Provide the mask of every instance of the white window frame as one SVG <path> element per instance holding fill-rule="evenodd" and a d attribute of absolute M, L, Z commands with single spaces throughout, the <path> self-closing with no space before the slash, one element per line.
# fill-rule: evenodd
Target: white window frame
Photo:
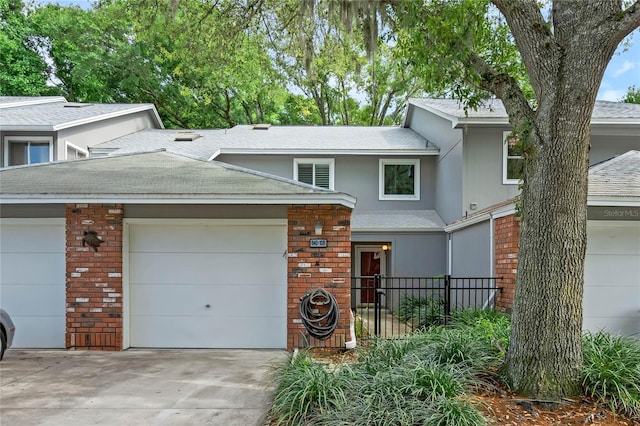
<path fill-rule="evenodd" d="M 508 161 L 511 160 L 523 159 L 522 155 L 514 156 L 508 156 L 508 145 L 507 138 L 513 133 L 510 131 L 503 131 L 502 150 L 502 156 L 503 160 L 502 165 L 503 172 L 502 173 L 502 183 L 506 185 L 511 185 L 518 184 L 522 181 L 519 179 L 509 179 L 507 176 L 508 165 Z"/>
<path fill-rule="evenodd" d="M 65 160 L 70 160 L 68 157 L 68 150 L 71 149 L 76 151 L 77 152 L 84 154 L 85 157 L 82 158 L 88 158 L 89 154 L 88 150 L 83 149 L 78 146 L 77 146 L 70 142 L 66 141 L 65 142 Z M 78 159 L 76 158 L 78 157 L 74 158 L 72 159 Z"/>
<path fill-rule="evenodd" d="M 334 190 L 335 172 L 335 160 L 332 158 L 294 158 L 293 168 L 293 172 L 294 180 L 298 181 L 298 164 L 314 164 L 314 183 L 315 181 L 315 164 L 325 165 L 329 165 L 329 190 Z"/>
<path fill-rule="evenodd" d="M 54 150 L 53 137 L 47 136 L 13 136 L 9 135 L 4 137 L 4 153 L 3 166 L 8 168 L 9 164 L 9 147 L 11 143 L 16 142 L 47 142 L 49 145 L 49 162 L 53 161 L 54 157 Z M 26 165 L 33 164 L 30 162 L 30 158 L 27 158 L 27 162 L 22 165 Z"/>
<path fill-rule="evenodd" d="M 387 159 L 379 159 L 379 200 L 389 200 L 420 201 L 420 159 L 394 159 L 391 158 Z M 384 194 L 385 180 L 384 171 L 386 165 L 414 165 L 414 194 Z"/>

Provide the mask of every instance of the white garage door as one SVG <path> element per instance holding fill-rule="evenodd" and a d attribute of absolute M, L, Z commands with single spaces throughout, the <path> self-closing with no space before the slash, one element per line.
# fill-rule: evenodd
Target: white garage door
<path fill-rule="evenodd" d="M 584 322 L 584 328 L 591 331 L 605 330 L 626 335 L 640 335 L 640 221 L 588 221 L 588 234 L 587 255 L 585 261 Z"/>
<path fill-rule="evenodd" d="M 266 222 L 215 222 L 207 224 L 175 221 L 150 224 L 129 224 L 129 235 L 130 347 L 229 348 L 286 348 L 287 248 L 286 221 Z"/>
<path fill-rule="evenodd" d="M 2 219 L 0 227 L 0 304 L 10 315 L 16 326 L 16 334 L 12 346 L 22 348 L 65 348 L 65 230 L 64 219 L 36 219 L 30 220 Z"/>

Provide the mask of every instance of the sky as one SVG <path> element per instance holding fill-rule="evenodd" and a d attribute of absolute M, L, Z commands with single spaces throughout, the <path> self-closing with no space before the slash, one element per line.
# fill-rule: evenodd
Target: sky
<path fill-rule="evenodd" d="M 626 94 L 630 86 L 634 86 L 640 90 L 640 31 L 636 31 L 627 39 L 631 43 L 630 47 L 625 48 L 624 43 L 620 45 L 616 53 L 612 58 L 608 66 L 599 89 L 597 99 L 611 101 L 620 101 Z"/>
<path fill-rule="evenodd" d="M 616 101 L 621 101 L 627 93 L 629 88 L 633 86 L 640 89 L 640 30 L 637 30 L 622 43 L 612 58 L 605 73 L 597 95 L 597 100 Z M 91 0 L 42 0 L 42 3 L 57 3 L 63 6 L 77 5 L 86 8 L 91 7 Z"/>

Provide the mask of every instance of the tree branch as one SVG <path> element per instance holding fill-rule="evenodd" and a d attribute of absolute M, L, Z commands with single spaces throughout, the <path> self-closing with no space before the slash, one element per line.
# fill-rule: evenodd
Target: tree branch
<path fill-rule="evenodd" d="M 480 83 L 482 89 L 489 91 L 501 99 L 509 116 L 511 122 L 514 126 L 525 119 L 533 122 L 535 113 L 528 102 L 516 80 L 508 74 L 496 72 L 484 59 L 474 52 L 470 52 L 469 55 L 470 62 L 478 74 L 481 78 Z"/>
<path fill-rule="evenodd" d="M 558 56 L 561 49 L 557 44 L 549 23 L 543 17 L 536 0 L 490 0 L 497 7 L 505 18 L 513 36 L 529 75 L 531 84 L 538 100 L 542 97 L 542 87 L 555 80 L 556 70 L 541 66 L 542 63 L 555 63 L 555 61 L 540 61 L 539 58 L 547 57 L 551 55 Z"/>
<path fill-rule="evenodd" d="M 617 19 L 613 21 L 607 21 L 610 25 L 610 29 L 604 32 L 610 32 L 613 34 L 612 40 L 617 45 L 629 34 L 640 26 L 640 0 L 636 0 L 636 2 L 631 5 L 625 10 L 620 10 L 617 14 Z"/>

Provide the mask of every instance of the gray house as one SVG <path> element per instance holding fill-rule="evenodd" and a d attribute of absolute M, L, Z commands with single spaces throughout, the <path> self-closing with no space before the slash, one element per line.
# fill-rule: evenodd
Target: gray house
<path fill-rule="evenodd" d="M 67 102 L 63 97 L 0 97 L 0 139 L 2 143 L 0 154 L 0 167 L 84 158 L 88 156 L 88 147 L 124 135 L 148 128 L 164 128 L 153 104 L 96 104 Z"/>
<path fill-rule="evenodd" d="M 349 339 L 349 307 L 370 303 L 373 295 L 368 287 L 351 294 L 350 276 L 432 277 L 445 274 L 472 277 L 498 277 L 502 292 L 489 295 L 506 309 L 512 303 L 517 257 L 519 223 L 513 201 L 518 194 L 516 167 L 519 160 L 504 141 L 511 128 L 500 102 L 491 101 L 480 110 L 466 112 L 455 100 L 411 99 L 402 127 L 316 127 L 240 126 L 224 130 L 166 130 L 152 120 L 156 109 L 137 111 L 150 119 L 135 130 L 124 124 L 121 133 L 75 140 L 94 158 L 0 170 L 0 200 L 2 273 L 0 303 L 21 321 L 35 325 L 21 346 L 119 349 L 138 346 L 165 347 L 296 347 L 308 343 L 297 312 L 301 295 L 318 285 L 332 290 L 342 308 L 335 344 L 340 346 Z M 640 201 L 636 153 L 640 148 L 640 106 L 598 101 L 592 119 L 589 243 L 585 299 L 585 327 L 634 334 L 640 321 L 640 239 Z M 86 230 L 96 230 L 105 242 L 97 251 L 81 243 Z M 57 304 L 48 310 L 26 300 L 54 291 Z M 165 324 L 176 327 L 171 335 L 155 330 L 152 318 L 166 312 Z M 272 331 L 263 330 L 260 338 L 250 338 L 251 323 L 273 324 Z M 41 318 L 56 315 L 56 331 L 41 333 Z M 602 313 L 601 294 L 614 287 L 619 290 L 608 292 L 608 313 Z M 84 110 L 60 107 L 61 115 Z M 91 126 L 109 123 L 91 118 Z M 620 277 L 619 285 L 610 283 L 612 276 Z M 224 311 L 225 330 L 218 329 Z M 34 263 L 44 264 L 44 269 L 29 268 Z M 251 309 L 238 302 L 251 299 Z M 51 136 L 59 148 L 60 135 Z M 56 336 L 54 344 L 42 336 Z M 83 122 L 78 118 L 61 122 Z"/>
<path fill-rule="evenodd" d="M 430 141 L 439 141 L 440 154 L 436 172 L 436 210 L 447 223 L 448 245 L 447 273 L 457 276 L 498 276 L 502 291 L 497 298 L 498 306 L 509 308 L 513 302 L 518 246 L 519 227 L 514 198 L 519 194 L 517 173 L 512 173 L 520 158 L 511 153 L 505 139 L 511 130 L 506 112 L 499 101 L 490 101 L 477 111 L 465 111 L 456 101 L 442 99 L 411 99 L 403 125 L 415 130 Z M 640 163 L 638 155 L 640 148 L 640 105 L 597 101 L 591 122 L 591 134 L 588 224 L 588 250 L 585 267 L 584 328 L 591 330 L 605 329 L 630 335 L 640 333 L 640 182 Z"/>

